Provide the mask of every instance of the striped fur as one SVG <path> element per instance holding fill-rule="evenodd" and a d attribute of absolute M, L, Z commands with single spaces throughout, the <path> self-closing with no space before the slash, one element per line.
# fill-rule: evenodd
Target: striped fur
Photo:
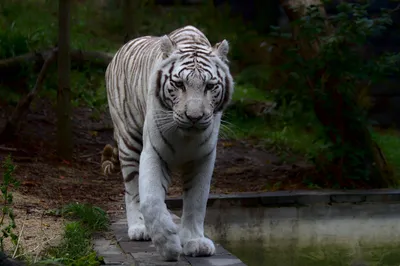
<path fill-rule="evenodd" d="M 122 172 L 126 192 L 125 199 L 128 223 L 128 235 L 133 240 L 151 239 L 163 257 L 168 260 L 176 260 L 183 249 L 184 254 L 194 256 L 215 254 L 214 244 L 204 236 L 203 223 L 210 182 L 214 166 L 217 142 L 221 116 L 231 99 L 233 91 L 233 81 L 227 64 L 228 44 L 225 40 L 212 47 L 205 35 L 194 26 L 187 26 L 162 37 L 145 36 L 132 40 L 120 48 L 106 70 L 106 83 L 109 108 L 114 127 L 115 148 L 109 145 L 104 148 L 102 158 L 102 169 L 105 174 Z M 172 172 L 176 170 L 182 171 L 184 183 L 184 205 L 181 228 L 179 232 L 172 220 L 164 203 Z"/>

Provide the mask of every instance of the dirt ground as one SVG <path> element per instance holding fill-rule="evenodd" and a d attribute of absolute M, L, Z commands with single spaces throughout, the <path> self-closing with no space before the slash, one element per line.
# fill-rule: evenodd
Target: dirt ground
<path fill-rule="evenodd" d="M 93 111 L 89 108 L 75 108 L 73 116 L 74 159 L 70 161 L 61 161 L 57 158 L 55 150 L 56 128 L 55 113 L 51 104 L 42 100 L 36 100 L 32 106 L 27 116 L 16 139 L 0 146 L 0 160 L 2 161 L 7 154 L 11 154 L 17 167 L 15 175 L 22 184 L 15 195 L 16 201 L 16 214 L 17 224 L 20 229 L 25 220 L 25 227 L 21 245 L 28 250 L 38 251 L 37 243 L 55 238 L 62 233 L 62 219 L 44 215 L 46 210 L 58 208 L 70 202 L 91 203 L 104 208 L 111 217 L 119 216 L 124 213 L 124 205 L 123 198 L 124 188 L 121 176 L 105 177 L 100 171 L 100 153 L 105 145 L 112 142 L 112 132 L 111 121 L 108 111 L 93 119 Z M 256 192 L 280 189 L 308 189 L 301 182 L 301 176 L 311 168 L 303 163 L 289 164 L 285 163 L 278 157 L 272 154 L 257 144 L 257 140 L 234 140 L 220 139 L 216 165 L 210 193 Z M 181 194 L 180 180 L 174 180 L 169 192 L 169 197 L 175 197 Z M 11 108 L 0 105 L 0 129 L 4 125 L 6 117 L 10 114 Z"/>

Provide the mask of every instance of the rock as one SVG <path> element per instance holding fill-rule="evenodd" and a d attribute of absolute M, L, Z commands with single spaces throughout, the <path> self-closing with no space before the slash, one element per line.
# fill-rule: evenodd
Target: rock
<path fill-rule="evenodd" d="M 26 264 L 22 262 L 9 258 L 6 254 L 0 251 L 0 265 L 3 266 L 25 266 Z"/>

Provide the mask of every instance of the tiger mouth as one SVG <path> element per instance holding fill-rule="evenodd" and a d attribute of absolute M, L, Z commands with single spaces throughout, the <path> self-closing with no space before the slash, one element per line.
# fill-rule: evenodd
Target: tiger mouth
<path fill-rule="evenodd" d="M 178 126 L 178 130 L 179 129 L 185 132 L 192 133 L 200 133 L 205 131 L 208 127 L 204 128 L 195 126 L 195 125 L 187 127 Z"/>

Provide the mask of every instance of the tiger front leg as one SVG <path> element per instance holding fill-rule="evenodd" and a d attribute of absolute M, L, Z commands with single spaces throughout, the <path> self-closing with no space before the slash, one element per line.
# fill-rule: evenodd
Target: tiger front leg
<path fill-rule="evenodd" d="M 141 199 L 140 204 L 140 210 L 143 215 L 146 227 L 154 245 L 163 258 L 168 261 L 177 261 L 182 251 L 181 243 L 178 234 L 178 227 L 174 222 L 165 204 L 165 198 L 169 183 L 169 176 L 167 176 L 166 165 L 152 147 L 143 149 L 140 160 L 139 181 L 139 190 Z"/>
<path fill-rule="evenodd" d="M 183 253 L 186 255 L 195 257 L 200 256 L 211 256 L 215 254 L 215 246 L 212 240 L 204 236 L 204 222 L 208 197 L 209 196 L 210 184 L 213 172 L 216 155 L 216 149 L 206 158 L 200 162 L 196 162 L 194 167 L 191 167 L 190 171 L 185 171 L 184 177 L 183 212 L 181 222 L 181 226 L 179 234 L 183 248 Z"/>

